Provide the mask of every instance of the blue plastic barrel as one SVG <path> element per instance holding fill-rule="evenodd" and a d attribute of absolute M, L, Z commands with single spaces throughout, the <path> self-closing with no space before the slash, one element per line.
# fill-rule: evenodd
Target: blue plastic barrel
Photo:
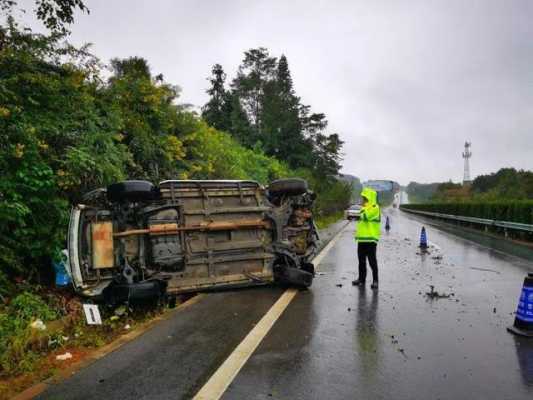
<path fill-rule="evenodd" d="M 63 255 L 62 260 L 58 261 L 53 261 L 52 264 L 55 271 L 55 285 L 58 287 L 62 287 L 70 285 L 71 280 L 66 268 L 66 265 L 68 253 L 66 250 L 63 250 L 62 255 Z"/>

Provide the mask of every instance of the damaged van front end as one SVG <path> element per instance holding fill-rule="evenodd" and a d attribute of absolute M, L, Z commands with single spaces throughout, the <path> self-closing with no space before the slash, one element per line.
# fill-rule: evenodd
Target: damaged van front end
<path fill-rule="evenodd" d="M 168 295 L 224 288 L 271 284 L 277 282 L 307 287 L 311 285 L 314 269 L 311 260 L 315 253 L 318 236 L 312 217 L 311 209 L 315 196 L 307 187 L 307 183 L 299 178 L 273 181 L 267 189 L 252 181 L 189 181 L 175 180 L 163 181 L 158 186 L 146 181 L 125 181 L 88 193 L 81 203 L 72 208 L 68 235 L 69 271 L 76 291 L 83 296 L 112 303 L 158 298 Z"/>

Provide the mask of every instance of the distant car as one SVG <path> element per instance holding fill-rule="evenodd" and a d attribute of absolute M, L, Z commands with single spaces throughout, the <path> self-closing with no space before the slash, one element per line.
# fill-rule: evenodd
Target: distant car
<path fill-rule="evenodd" d="M 86 297 L 103 298 L 113 304 L 131 299 L 138 299 L 227 287 L 240 287 L 278 282 L 307 287 L 311 285 L 314 274 L 312 259 L 316 251 L 318 237 L 311 211 L 316 195 L 308 189 L 306 181 L 299 179 L 285 179 L 272 182 L 267 189 L 253 181 L 168 180 L 155 185 L 146 181 L 126 181 L 113 184 L 104 189 L 98 189 L 85 195 L 82 204 L 75 205 L 71 214 L 69 232 L 69 272 L 77 292 Z"/>
<path fill-rule="evenodd" d="M 355 219 L 359 219 L 361 210 L 361 206 L 359 205 L 352 205 L 345 211 L 345 215 L 346 219 L 350 220 Z"/>

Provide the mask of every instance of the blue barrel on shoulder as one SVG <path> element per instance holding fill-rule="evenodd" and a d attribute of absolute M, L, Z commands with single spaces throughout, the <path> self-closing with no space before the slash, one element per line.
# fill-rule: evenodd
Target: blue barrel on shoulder
<path fill-rule="evenodd" d="M 71 283 L 71 279 L 69 274 L 68 274 L 66 266 L 68 261 L 68 250 L 63 250 L 59 259 L 52 262 L 53 267 L 55 272 L 55 285 L 58 287 L 63 287 L 67 286 Z"/>

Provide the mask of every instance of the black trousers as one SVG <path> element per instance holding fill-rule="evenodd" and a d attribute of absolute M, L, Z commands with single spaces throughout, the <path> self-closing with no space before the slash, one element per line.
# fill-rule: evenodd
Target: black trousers
<path fill-rule="evenodd" d="M 368 258 L 369 263 L 372 271 L 373 280 L 377 282 L 378 280 L 378 268 L 376 255 L 377 243 L 373 242 L 358 242 L 357 253 L 358 253 L 359 269 L 359 280 L 363 282 L 366 280 L 366 276 L 367 272 L 366 267 L 366 259 Z"/>

